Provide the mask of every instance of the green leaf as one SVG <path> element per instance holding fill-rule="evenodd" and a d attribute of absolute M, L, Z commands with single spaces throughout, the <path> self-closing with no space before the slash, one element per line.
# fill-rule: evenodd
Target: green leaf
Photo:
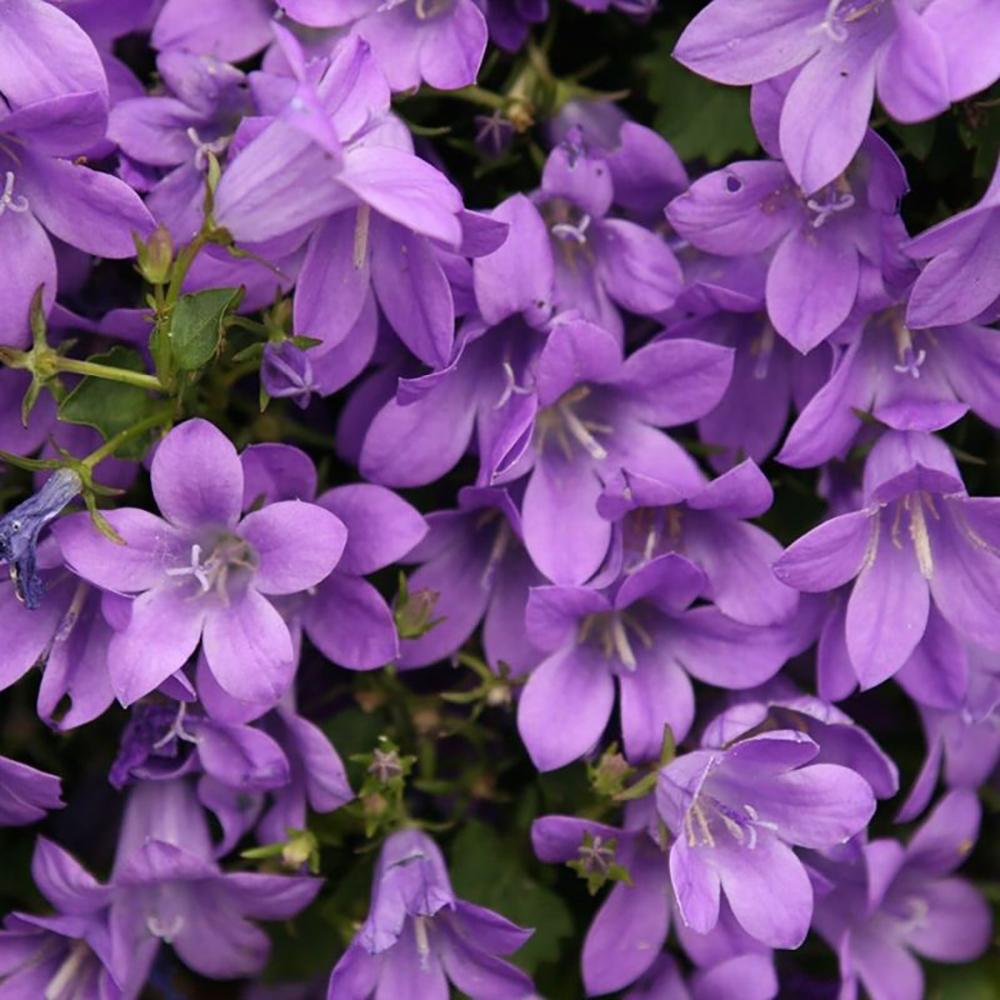
<path fill-rule="evenodd" d="M 910 154 L 919 160 L 924 160 L 930 152 L 934 141 L 936 129 L 936 120 L 932 119 L 927 121 L 914 124 L 904 124 L 890 120 L 887 127 L 898 138 L 906 152 Z"/>
<path fill-rule="evenodd" d="M 216 353 L 222 338 L 224 317 L 238 305 L 243 293 L 242 288 L 215 288 L 181 296 L 174 309 L 171 328 L 171 338 L 174 356 L 180 369 L 188 371 L 194 371 L 206 364 Z"/>
<path fill-rule="evenodd" d="M 459 832 L 452 845 L 450 869 L 454 889 L 460 897 L 495 910 L 522 926 L 534 928 L 534 935 L 510 959 L 531 974 L 542 962 L 558 961 L 562 951 L 560 942 L 574 933 L 571 911 L 558 895 L 532 877 L 523 867 L 516 847 L 505 842 L 497 832 L 479 821 L 471 820 Z"/>
<path fill-rule="evenodd" d="M 640 68 L 647 76 L 647 95 L 657 108 L 653 122 L 655 129 L 666 137 L 683 161 L 703 159 L 711 166 L 717 166 L 739 155 L 753 155 L 759 147 L 749 115 L 749 90 L 716 84 L 689 71 L 674 60 L 670 54 L 677 39 L 677 32 L 661 32 L 655 53 L 640 61 Z"/>
<path fill-rule="evenodd" d="M 146 390 L 135 386 L 93 377 L 85 377 L 63 400 L 59 407 L 59 418 L 66 422 L 88 426 L 98 430 L 106 440 L 127 429 L 148 415 L 157 403 Z M 141 354 L 133 349 L 115 345 L 108 353 L 92 356 L 86 360 L 111 367 L 142 372 L 146 370 Z M 148 435 L 125 442 L 116 453 L 120 458 L 141 459 L 149 440 Z"/>

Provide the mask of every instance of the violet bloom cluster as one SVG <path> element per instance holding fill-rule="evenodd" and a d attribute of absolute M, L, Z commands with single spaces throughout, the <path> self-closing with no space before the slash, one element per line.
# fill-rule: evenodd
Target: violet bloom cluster
<path fill-rule="evenodd" d="M 925 983 L 919 960 L 970 963 L 988 947 L 993 927 L 984 894 L 956 869 L 977 846 L 981 790 L 1000 763 L 1000 498 L 979 495 L 965 431 L 1000 426 L 1000 166 L 979 202 L 911 237 L 901 211 L 910 183 L 900 155 L 870 120 L 875 99 L 895 123 L 923 123 L 1000 80 L 998 0 L 712 0 L 683 30 L 674 56 L 716 83 L 748 85 L 761 158 L 686 167 L 665 138 L 578 84 L 556 79 L 531 25 L 550 23 L 546 0 L 139 0 L 0 0 L 0 408 L 5 513 L 0 518 L 0 691 L 16 760 L 0 756 L 0 827 L 43 823 L 30 870 L 47 912 L 9 911 L 0 930 L 0 996 L 132 1000 L 179 966 L 207 979 L 262 980 L 273 947 L 259 920 L 324 926 L 314 981 L 290 987 L 337 1000 L 445 1000 L 453 989 L 476 1000 L 535 1000 L 531 930 L 511 921 L 521 899 L 473 903 L 462 823 L 519 824 L 518 837 L 495 837 L 518 863 L 568 864 L 600 898 L 579 954 L 584 992 L 647 1000 L 800 995 L 792 969 L 809 935 L 837 959 L 827 993 L 918 1000 Z M 463 139 L 438 147 L 419 110 L 486 103 L 505 139 L 544 124 L 534 183 L 473 204 L 452 172 Z M 539 815 L 565 770 L 591 782 L 564 815 Z M 503 96 L 481 88 L 491 40 L 513 68 Z M 574 0 L 585 11 L 646 18 L 646 0 Z M 891 760 L 904 719 L 927 747 L 923 761 Z M 61 748 L 92 737 L 103 751 L 54 775 Z M 88 842 L 90 800 L 110 803 L 100 844 Z M 118 56 L 143 44 L 147 87 Z M 219 289 L 230 303 L 222 313 L 190 318 Z M 559 921 L 532 943 L 551 954 Z M 28 497 L 8 465 L 37 477 Z M 525 881 L 543 900 L 563 883 Z"/>

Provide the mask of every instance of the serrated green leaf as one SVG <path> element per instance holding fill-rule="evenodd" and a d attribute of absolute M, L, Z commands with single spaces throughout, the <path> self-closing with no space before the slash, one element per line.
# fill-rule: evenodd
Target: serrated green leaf
<path fill-rule="evenodd" d="M 209 362 L 218 349 L 223 331 L 223 320 L 227 313 L 234 309 L 242 296 L 242 288 L 215 288 L 181 296 L 174 310 L 171 328 L 171 338 L 173 353 L 179 367 L 183 370 L 194 371 Z"/>
<path fill-rule="evenodd" d="M 515 846 L 507 844 L 495 831 L 479 821 L 468 821 L 456 837 L 451 850 L 450 871 L 454 888 L 460 897 L 495 910 L 521 926 L 534 928 L 534 934 L 518 952 L 511 956 L 511 960 L 531 974 L 543 962 L 557 961 L 561 954 L 560 942 L 574 932 L 571 914 L 565 902 L 554 892 L 533 878 L 523 867 Z"/>
<path fill-rule="evenodd" d="M 147 391 L 139 387 L 99 378 L 85 377 L 63 400 L 59 406 L 59 420 L 92 427 L 108 439 L 132 426 L 150 413 L 156 402 Z M 141 372 L 146 370 L 142 357 L 134 349 L 116 346 L 107 353 L 93 356 L 86 360 L 106 366 Z M 144 455 L 148 440 L 148 435 L 124 443 L 116 453 L 121 458 L 139 459 Z"/>

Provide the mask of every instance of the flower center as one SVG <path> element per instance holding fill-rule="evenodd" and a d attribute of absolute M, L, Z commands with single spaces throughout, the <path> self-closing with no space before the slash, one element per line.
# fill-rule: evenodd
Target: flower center
<path fill-rule="evenodd" d="M 860 20 L 868 14 L 877 11 L 883 4 L 885 0 L 829 0 L 825 13 L 823 21 L 810 30 L 814 32 L 821 32 L 825 34 L 833 41 L 839 43 L 845 42 L 848 37 L 848 25 Z"/>
<path fill-rule="evenodd" d="M 637 661 L 630 632 L 637 638 L 642 646 L 648 649 L 652 647 L 652 638 L 647 630 L 635 616 L 626 611 L 596 613 L 588 616 L 582 620 L 579 628 L 577 640 L 579 644 L 592 642 L 599 647 L 607 660 L 618 661 L 627 671 L 634 671 L 637 667 Z"/>
<path fill-rule="evenodd" d="M 207 169 L 209 161 L 208 157 L 209 153 L 219 157 L 225 151 L 230 141 L 230 136 L 221 136 L 211 141 L 205 141 L 199 135 L 194 126 L 187 128 L 186 133 L 195 148 L 194 164 L 199 171 Z"/>
<path fill-rule="evenodd" d="M 578 848 L 578 853 L 583 866 L 588 873 L 608 874 L 616 856 L 615 847 L 611 844 L 605 841 L 601 835 L 594 835 L 592 841 L 581 844 Z"/>
<path fill-rule="evenodd" d="M 5 174 L 3 190 L 0 194 L 0 217 L 8 210 L 17 214 L 27 212 L 29 208 L 28 200 L 23 196 L 14 196 L 14 190 L 15 176 L 13 172 L 8 170 Z"/>
<path fill-rule="evenodd" d="M 856 200 L 852 192 L 849 182 L 845 176 L 841 175 L 834 184 L 828 186 L 814 196 L 806 199 L 806 208 L 814 214 L 810 222 L 812 228 L 819 229 L 831 218 L 854 207 Z"/>
<path fill-rule="evenodd" d="M 684 830 L 689 847 L 705 846 L 715 848 L 721 835 L 730 836 L 740 847 L 755 848 L 758 840 L 758 829 L 777 831 L 776 824 L 761 820 L 755 808 L 748 804 L 734 808 L 701 791 L 695 798 L 684 817 Z"/>
<path fill-rule="evenodd" d="M 554 435 L 567 459 L 572 459 L 574 442 L 581 447 L 592 458 L 599 461 L 607 458 L 608 452 L 594 435 L 611 433 L 613 429 L 610 425 L 579 416 L 575 408 L 592 394 L 589 386 L 581 385 L 571 389 L 552 405 L 541 410 L 536 418 L 536 447 L 541 451 L 548 436 Z"/>
<path fill-rule="evenodd" d="M 191 546 L 189 564 L 165 569 L 168 576 L 180 578 L 191 577 L 197 582 L 199 588 L 194 597 L 214 593 L 225 602 L 234 589 L 245 585 L 257 566 L 257 556 L 249 544 L 235 535 L 223 534 L 208 552 L 199 542 Z"/>
<path fill-rule="evenodd" d="M 919 379 L 921 375 L 921 368 L 927 357 L 927 352 L 924 348 L 916 349 L 913 344 L 913 334 L 905 324 L 901 315 L 895 314 L 892 321 L 892 327 L 898 363 L 893 366 L 894 371 L 901 374 L 908 374 L 914 379 Z"/>
<path fill-rule="evenodd" d="M 891 542 L 898 549 L 903 549 L 902 524 L 904 517 L 908 523 L 908 532 L 917 560 L 921 575 L 928 580 L 932 577 L 934 568 L 931 544 L 925 512 L 929 513 L 934 520 L 941 519 L 931 494 L 925 491 L 909 493 L 896 502 L 891 531 Z"/>

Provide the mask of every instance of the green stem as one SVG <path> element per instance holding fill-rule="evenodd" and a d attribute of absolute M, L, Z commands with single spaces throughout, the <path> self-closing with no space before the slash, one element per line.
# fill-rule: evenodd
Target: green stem
<path fill-rule="evenodd" d="M 54 365 L 57 371 L 66 372 L 129 384 L 140 388 L 163 392 L 166 388 L 156 376 L 145 373 L 60 356 L 54 359 Z"/>
<path fill-rule="evenodd" d="M 81 460 L 82 464 L 91 470 L 103 460 L 111 455 L 123 444 L 166 422 L 171 417 L 172 407 L 160 407 L 151 414 L 110 438 L 104 444 Z"/>
<path fill-rule="evenodd" d="M 504 110 L 508 102 L 503 96 L 476 85 L 471 85 L 453 90 L 441 91 L 434 90 L 433 94 L 437 97 L 447 97 L 457 99 L 496 110 Z"/>

